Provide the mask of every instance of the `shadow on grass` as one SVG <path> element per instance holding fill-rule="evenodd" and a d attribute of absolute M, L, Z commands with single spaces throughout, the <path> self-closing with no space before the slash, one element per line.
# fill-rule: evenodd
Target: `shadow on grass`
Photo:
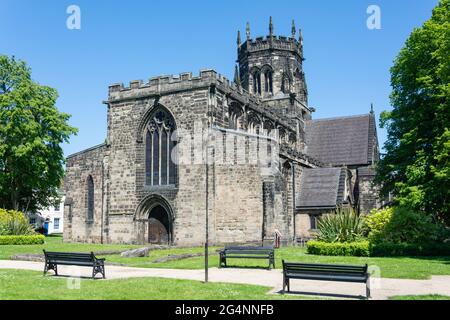
<path fill-rule="evenodd" d="M 225 266 L 220 267 L 219 265 L 218 269 L 248 269 L 263 270 L 267 270 L 267 271 L 271 270 L 275 270 L 275 268 L 273 268 L 269 269 L 268 267 L 258 266 L 250 266 L 232 265 L 226 265 L 228 266 L 223 267 Z"/>
<path fill-rule="evenodd" d="M 54 275 L 56 274 L 45 274 L 47 275 L 43 275 L 43 277 L 60 278 L 65 279 L 63 278 L 70 279 L 75 279 L 94 280 L 107 280 L 107 278 L 103 279 L 102 277 L 98 276 L 97 275 L 94 279 L 90 276 L 78 276 L 62 274 Z"/>
<path fill-rule="evenodd" d="M 316 297 L 326 298 L 347 299 L 351 299 L 366 300 L 368 299 L 364 296 L 360 295 L 347 295 L 343 294 L 325 293 L 324 293 L 297 291 L 284 292 L 281 290 L 275 293 L 282 295 L 294 296 L 298 295 Z"/>

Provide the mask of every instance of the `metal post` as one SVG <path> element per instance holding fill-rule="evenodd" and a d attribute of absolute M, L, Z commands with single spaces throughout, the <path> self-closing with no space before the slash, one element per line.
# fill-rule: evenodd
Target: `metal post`
<path fill-rule="evenodd" d="M 209 203 L 209 175 L 208 154 L 208 148 L 206 148 L 206 181 L 205 185 L 206 189 L 206 194 L 205 215 L 205 283 L 209 282 L 208 281 L 208 251 L 209 229 L 209 223 L 208 219 Z"/>

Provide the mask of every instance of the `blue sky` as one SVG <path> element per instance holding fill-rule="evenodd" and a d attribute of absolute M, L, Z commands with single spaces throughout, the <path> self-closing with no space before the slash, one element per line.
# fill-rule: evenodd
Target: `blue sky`
<path fill-rule="evenodd" d="M 106 106 L 102 103 L 107 97 L 108 84 L 139 79 L 147 80 L 153 76 L 191 71 L 196 75 L 200 69 L 212 68 L 232 79 L 236 57 L 236 35 L 238 28 L 245 36 L 245 23 L 250 21 L 252 37 L 268 34 L 269 16 L 273 16 L 275 34 L 290 35 L 292 18 L 303 31 L 306 61 L 304 67 L 308 84 L 310 105 L 318 109 L 313 118 L 322 118 L 367 113 L 370 109 L 370 103 L 374 102 L 376 114 L 389 109 L 390 79 L 389 68 L 413 28 L 421 26 L 431 15 L 432 8 L 437 5 L 438 0 L 352 0 L 341 1 L 321 0 L 176 1 L 112 0 L 42 0 L 38 1 L 0 0 L 0 54 L 14 55 L 31 65 L 34 81 L 57 88 L 59 93 L 58 108 L 72 115 L 71 124 L 79 128 L 79 132 L 64 149 L 66 155 L 103 142 L 106 135 Z M 66 29 L 67 7 L 72 4 L 78 5 L 81 10 L 81 30 Z M 381 8 L 381 30 L 369 30 L 366 25 L 368 6 L 373 4 Z M 379 130 L 380 143 L 385 141 L 385 131 Z"/>

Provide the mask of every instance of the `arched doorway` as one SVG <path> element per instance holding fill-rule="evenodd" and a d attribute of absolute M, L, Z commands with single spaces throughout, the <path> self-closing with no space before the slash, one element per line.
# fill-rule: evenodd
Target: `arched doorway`
<path fill-rule="evenodd" d="M 148 243 L 155 244 L 171 244 L 172 228 L 168 213 L 164 207 L 160 205 L 156 205 L 149 213 L 148 222 Z"/>

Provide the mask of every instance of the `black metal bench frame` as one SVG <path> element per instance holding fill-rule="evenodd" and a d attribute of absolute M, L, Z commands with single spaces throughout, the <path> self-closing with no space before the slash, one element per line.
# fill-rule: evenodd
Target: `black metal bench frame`
<path fill-rule="evenodd" d="M 285 288 L 287 287 L 290 293 L 290 279 L 316 280 L 325 281 L 350 282 L 359 283 L 366 283 L 366 298 L 369 299 L 371 295 L 370 288 L 370 275 L 368 272 L 368 265 L 361 266 L 351 265 L 318 264 L 294 263 L 286 262 L 282 259 L 283 267 L 283 293 L 285 293 Z"/>
<path fill-rule="evenodd" d="M 275 259 L 274 248 L 271 246 L 255 247 L 257 246 L 227 246 L 222 250 L 220 252 L 220 256 L 219 267 L 227 267 L 227 259 L 268 259 L 269 263 L 268 269 L 275 268 Z"/>
<path fill-rule="evenodd" d="M 49 270 L 53 270 L 58 277 L 58 265 L 70 265 L 88 267 L 93 267 L 92 279 L 95 279 L 95 277 L 99 272 L 105 280 L 105 270 L 104 263 L 105 259 L 96 258 L 94 252 L 88 253 L 83 253 L 61 252 L 48 252 L 43 249 L 45 258 L 44 275 L 46 275 Z"/>

